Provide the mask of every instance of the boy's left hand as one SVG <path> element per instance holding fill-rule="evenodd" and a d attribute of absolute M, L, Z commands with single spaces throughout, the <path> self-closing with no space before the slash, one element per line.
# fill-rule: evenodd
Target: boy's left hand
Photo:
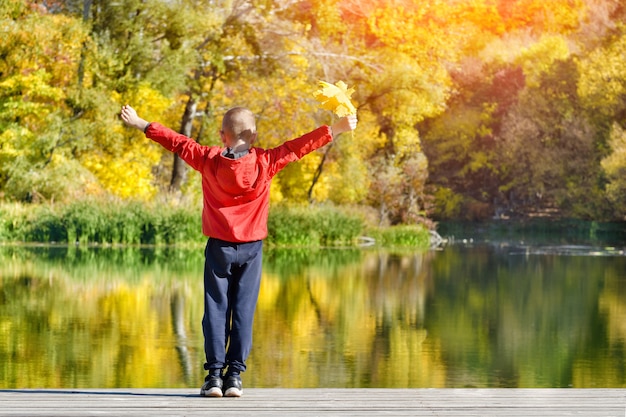
<path fill-rule="evenodd" d="M 120 115 L 122 119 L 128 126 L 137 128 L 144 131 L 148 124 L 148 122 L 138 116 L 134 108 L 128 105 L 123 105 Z"/>

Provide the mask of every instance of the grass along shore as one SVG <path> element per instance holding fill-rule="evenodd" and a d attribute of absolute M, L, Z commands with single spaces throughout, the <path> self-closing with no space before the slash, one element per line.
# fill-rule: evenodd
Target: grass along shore
<path fill-rule="evenodd" d="M 84 200 L 66 204 L 40 204 L 0 203 L 0 243 L 19 243 L 139 245 L 179 245 L 202 244 L 207 240 L 201 232 L 201 212 L 196 206 L 122 201 L 92 201 Z M 430 242 L 429 231 L 420 226 L 399 226 L 380 228 L 371 226 L 359 212 L 332 206 L 317 206 L 291 207 L 276 205 L 270 209 L 266 244 L 273 246 L 298 246 L 311 247 L 358 246 L 365 242 L 379 246 L 428 248 Z"/>

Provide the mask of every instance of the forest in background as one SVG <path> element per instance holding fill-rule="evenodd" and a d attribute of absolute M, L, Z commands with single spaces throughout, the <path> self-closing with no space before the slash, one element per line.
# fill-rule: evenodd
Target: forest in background
<path fill-rule="evenodd" d="M 360 118 L 357 130 L 285 169 L 273 182 L 272 202 L 292 204 L 319 202 L 368 210 L 380 224 L 432 224 L 432 220 L 505 218 L 540 214 L 591 220 L 622 221 L 626 211 L 626 9 L 620 0 L 247 0 L 0 0 L 0 202 L 62 203 L 80 200 L 164 202 L 200 206 L 200 180 L 182 161 L 121 124 L 118 115 L 122 104 L 132 104 L 142 117 L 162 123 L 207 145 L 217 145 L 221 115 L 233 105 L 247 106 L 258 115 L 259 146 L 272 147 L 333 120 L 333 115 L 320 109 L 314 95 L 320 81 L 343 81 L 355 90 L 353 97 Z"/>

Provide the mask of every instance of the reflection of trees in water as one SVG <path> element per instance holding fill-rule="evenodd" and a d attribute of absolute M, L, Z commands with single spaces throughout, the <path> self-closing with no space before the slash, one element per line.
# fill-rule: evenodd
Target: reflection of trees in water
<path fill-rule="evenodd" d="M 260 305 L 255 322 L 255 342 L 246 379 L 247 386 L 417 387 L 470 386 L 622 386 L 626 372 L 626 257 L 608 257 L 517 254 L 509 247 L 448 247 L 438 252 L 395 254 L 382 251 L 318 250 L 267 254 Z M 70 260 L 57 255 L 38 258 L 32 249 L 8 252 L 0 246 L 0 361 L 7 369 L 0 383 L 50 387 L 91 386 L 196 386 L 203 376 L 200 332 L 202 259 L 167 259 L 154 255 L 128 252 L 104 257 L 79 250 Z"/>
<path fill-rule="evenodd" d="M 448 386 L 555 387 L 572 386 L 575 382 L 573 375 L 576 361 L 584 352 L 597 351 L 598 344 L 606 343 L 606 337 L 598 334 L 598 329 L 604 326 L 605 321 L 598 316 L 598 302 L 601 288 L 608 282 L 616 265 L 624 265 L 625 258 L 610 258 L 587 256 L 565 256 L 538 250 L 532 253 L 519 253 L 516 248 L 496 248 L 481 246 L 473 248 L 449 248 L 437 258 L 432 267 L 432 272 L 436 285 L 436 291 L 428 306 L 428 329 L 433 336 L 442 340 L 444 357 L 450 371 Z M 563 249 L 571 252 L 570 246 Z"/>
<path fill-rule="evenodd" d="M 370 258 L 364 277 L 368 283 L 368 291 L 371 296 L 371 310 L 376 318 L 376 326 L 370 353 L 370 358 L 372 374 L 368 377 L 368 386 L 388 386 L 392 387 L 411 386 L 428 386 L 440 380 L 440 373 L 434 370 L 437 361 L 429 350 L 431 346 L 424 346 L 427 336 L 427 331 L 424 327 L 426 302 L 428 294 L 432 291 L 432 282 L 426 272 L 431 253 L 393 254 L 386 252 L 381 252 Z M 401 334 L 403 341 L 397 337 Z"/>
<path fill-rule="evenodd" d="M 423 324 L 425 312 L 425 303 L 428 295 L 432 290 L 432 281 L 424 267 L 432 256 L 432 253 L 417 253 L 406 255 L 391 254 L 386 252 L 382 252 L 377 255 L 376 260 L 372 259 L 377 267 L 375 271 L 373 270 L 366 272 L 369 290 L 372 295 L 372 308 L 381 315 L 382 322 L 400 319 L 416 327 L 421 328 Z"/>
<path fill-rule="evenodd" d="M 187 312 L 201 304 L 201 298 L 187 302 L 185 293 L 190 286 L 186 284 L 191 276 L 198 282 L 196 271 L 187 272 L 187 259 L 174 258 L 170 264 L 164 258 L 146 253 L 145 249 L 95 250 L 58 247 L 37 248 L 33 247 L 0 248 L 0 339 L 8 342 L 0 342 L 0 362 L 7 365 L 4 375 L 0 378 L 0 388 L 29 387 L 137 387 L 178 386 L 189 380 L 194 345 L 198 345 L 197 332 L 186 330 Z M 176 360 L 175 346 L 180 348 L 180 361 Z M 199 371 L 191 386 L 196 386 L 201 375 Z"/>
<path fill-rule="evenodd" d="M 172 323 L 176 340 L 176 349 L 180 363 L 185 383 L 189 385 L 193 383 L 192 377 L 193 373 L 192 368 L 193 368 L 191 355 L 189 349 L 190 342 L 187 335 L 185 319 L 185 301 L 184 297 L 179 290 L 174 290 L 171 295 L 171 300 L 170 302 Z"/>

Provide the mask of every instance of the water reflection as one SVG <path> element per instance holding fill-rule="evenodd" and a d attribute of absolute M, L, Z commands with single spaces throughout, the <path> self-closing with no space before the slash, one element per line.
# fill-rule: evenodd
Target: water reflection
<path fill-rule="evenodd" d="M 351 250 L 266 250 L 262 287 L 255 322 L 255 343 L 244 378 L 247 387 L 626 387 L 626 256 L 580 256 L 570 253 L 523 251 L 505 246 L 453 246 L 438 252 L 398 254 L 386 252 Z M 202 248 L 148 248 L 0 247 L 0 388 L 139 387 L 198 387 L 204 376 L 201 326 L 202 312 Z"/>

